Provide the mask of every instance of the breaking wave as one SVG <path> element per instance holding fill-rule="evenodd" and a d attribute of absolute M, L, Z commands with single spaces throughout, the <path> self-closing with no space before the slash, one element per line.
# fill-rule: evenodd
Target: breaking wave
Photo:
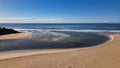
<path fill-rule="evenodd" d="M 33 31 L 43 32 L 47 31 L 50 32 L 59 31 L 72 32 L 85 32 L 92 33 L 90 32 L 99 33 L 120 33 L 120 30 L 89 30 L 85 29 L 79 30 L 75 29 L 77 30 L 73 29 L 23 29 L 15 28 L 15 30 L 29 32 L 35 32 Z"/>

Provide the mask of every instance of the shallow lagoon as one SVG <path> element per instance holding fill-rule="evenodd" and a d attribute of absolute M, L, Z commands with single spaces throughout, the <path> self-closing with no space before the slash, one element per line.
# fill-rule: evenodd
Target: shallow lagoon
<path fill-rule="evenodd" d="M 33 37 L 28 38 L 20 39 L 2 40 L 0 42 L 0 51 L 6 51 L 21 50 L 37 49 L 58 49 L 77 48 L 86 47 L 95 46 L 102 43 L 106 42 L 106 41 L 110 39 L 106 36 L 93 34 L 89 33 L 77 32 L 67 32 L 63 31 L 55 32 L 44 32 L 46 31 L 39 33 L 35 34 L 35 33 L 31 36 Z"/>

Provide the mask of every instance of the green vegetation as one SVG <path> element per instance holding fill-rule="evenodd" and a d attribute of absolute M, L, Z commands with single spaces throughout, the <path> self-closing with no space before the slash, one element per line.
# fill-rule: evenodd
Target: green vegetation
<path fill-rule="evenodd" d="M 0 26 L 0 35 L 3 35 L 16 33 L 21 33 L 12 29 L 2 28 Z"/>

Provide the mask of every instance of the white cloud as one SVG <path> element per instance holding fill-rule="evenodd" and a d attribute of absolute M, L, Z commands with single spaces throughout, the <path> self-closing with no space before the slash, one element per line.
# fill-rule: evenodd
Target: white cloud
<path fill-rule="evenodd" d="M 75 23 L 120 23 L 120 22 L 119 18 L 108 18 L 110 19 L 106 18 L 75 18 L 77 19 L 73 18 L 75 19 L 65 19 L 64 22 Z"/>
<path fill-rule="evenodd" d="M 120 22 L 120 20 L 116 18 L 114 19 L 98 19 L 100 18 L 96 19 L 98 18 L 94 19 L 81 19 L 83 18 L 79 19 L 70 19 L 56 18 L 34 18 L 20 17 L 3 17 L 5 18 L 1 17 L 0 18 L 0 23 L 113 23 L 111 22 L 115 23 L 116 22 Z"/>
<path fill-rule="evenodd" d="M 62 18 L 31 18 L 17 17 L 13 17 L 15 18 L 10 17 L 8 18 L 0 18 L 0 23 L 59 23 L 63 22 L 64 19 Z"/>

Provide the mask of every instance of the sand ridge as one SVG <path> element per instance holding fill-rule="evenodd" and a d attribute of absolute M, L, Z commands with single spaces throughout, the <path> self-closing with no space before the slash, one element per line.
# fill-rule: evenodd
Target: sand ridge
<path fill-rule="evenodd" d="M 17 39 L 22 38 L 29 37 L 33 34 L 30 33 L 24 32 L 23 33 L 19 33 L 13 34 L 2 35 L 0 36 L 0 40 L 11 39 Z"/>

